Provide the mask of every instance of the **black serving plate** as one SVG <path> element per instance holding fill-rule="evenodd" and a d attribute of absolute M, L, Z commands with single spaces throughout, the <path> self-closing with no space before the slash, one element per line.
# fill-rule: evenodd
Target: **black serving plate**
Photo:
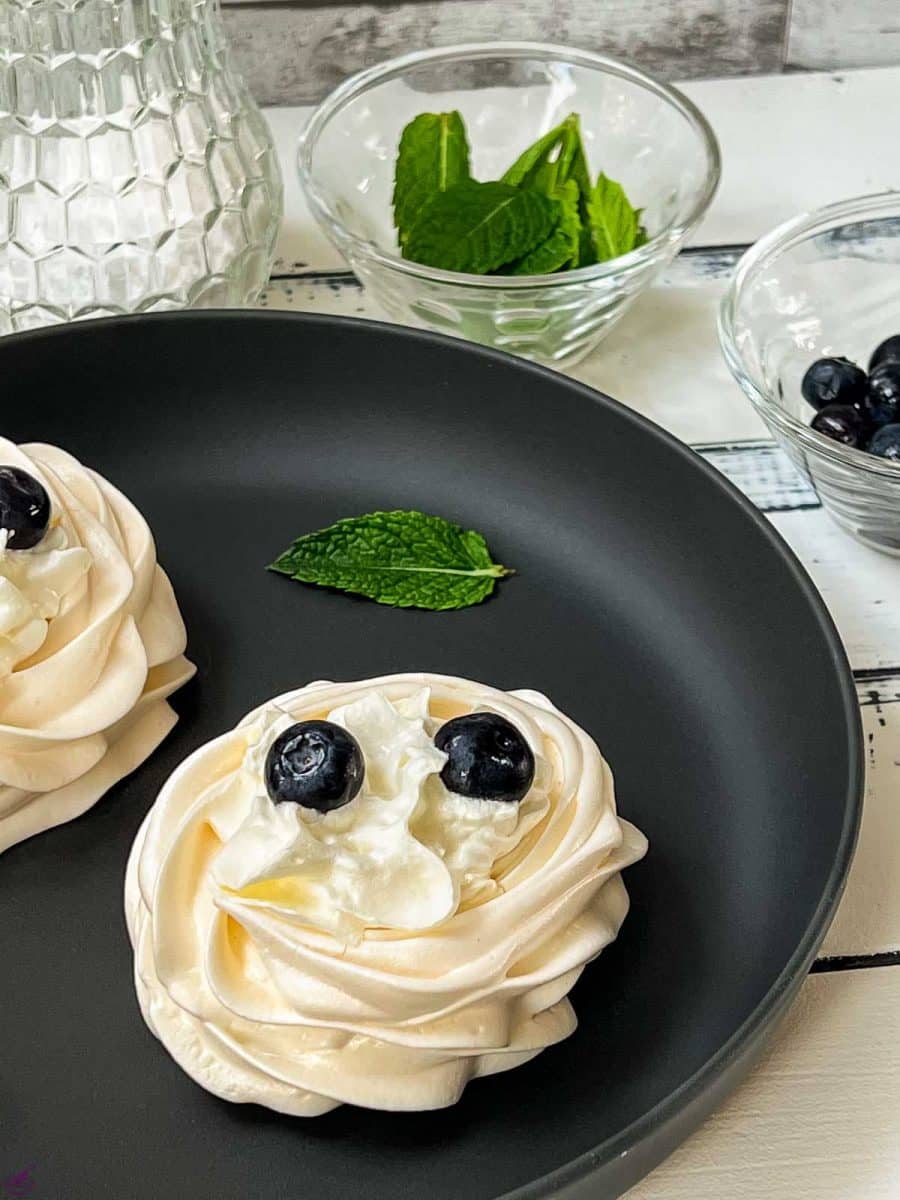
<path fill-rule="evenodd" d="M 821 601 L 795 559 L 752 506 L 689 450 L 615 402 L 550 372 L 463 343 L 371 323 L 292 314 L 181 314 L 85 324 L 0 340 L 4 434 L 60 444 L 119 484 L 147 514 L 185 615 L 199 678 L 175 699 L 183 718 L 163 749 L 84 817 L 13 848 L 0 859 L 0 1179 L 31 1164 L 38 1194 L 77 1200 L 248 1200 L 421 1200 L 616 1196 L 662 1159 L 740 1079 L 800 984 L 834 910 L 851 858 L 860 810 L 861 756 L 857 707 L 843 650 Z M 576 1034 L 523 1068 L 473 1083 L 454 1109 L 404 1116 L 349 1108 L 309 1121 L 213 1099 L 182 1073 L 144 1026 L 134 996 L 120 892 L 131 840 L 165 777 L 184 756 L 266 698 L 316 678 L 350 679 L 418 668 L 542 690 L 595 735 L 615 771 L 620 810 L 650 836 L 650 854 L 625 877 L 634 904 L 617 942 L 586 970 L 572 997 L 581 1022 Z M 262 569 L 296 535 L 344 516 L 390 507 L 419 507 L 482 530 L 497 558 L 518 570 L 485 605 L 450 614 L 401 611 L 292 583 Z"/>

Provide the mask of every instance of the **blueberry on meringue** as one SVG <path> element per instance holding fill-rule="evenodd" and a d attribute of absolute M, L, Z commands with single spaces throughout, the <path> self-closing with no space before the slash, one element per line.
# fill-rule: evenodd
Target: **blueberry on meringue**
<path fill-rule="evenodd" d="M 325 813 L 344 806 L 354 799 L 362 787 L 365 769 L 362 751 L 356 739 L 338 724 L 324 720 L 307 720 L 292 725 L 274 741 L 267 754 L 265 765 L 265 781 L 268 794 L 274 803 L 292 802 Z"/>
<path fill-rule="evenodd" d="M 35 477 L 20 468 L 12 466 L 0 466 L 0 529 L 8 532 L 7 547 L 13 550 L 24 550 L 33 548 L 43 539 L 49 524 L 51 512 L 51 504 L 47 491 Z"/>
<path fill-rule="evenodd" d="M 533 752 L 519 730 L 501 715 L 487 712 L 476 712 L 452 719 L 442 726 L 435 736 L 435 745 L 449 756 L 441 774 L 441 779 L 449 791 L 466 797 L 519 803 L 528 792 L 534 779 L 535 763 Z"/>

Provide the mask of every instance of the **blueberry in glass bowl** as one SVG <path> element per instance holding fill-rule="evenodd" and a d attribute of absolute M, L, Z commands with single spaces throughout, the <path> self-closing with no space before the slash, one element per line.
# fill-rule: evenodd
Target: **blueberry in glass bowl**
<path fill-rule="evenodd" d="M 719 312 L 719 341 L 730 370 L 774 437 L 816 490 L 825 510 L 846 531 L 874 549 L 900 556 L 900 460 L 892 449 L 895 433 L 883 433 L 900 423 L 894 416 L 894 380 L 900 381 L 900 288 L 900 193 L 883 193 L 840 202 L 790 220 L 756 242 L 739 262 Z"/>
<path fill-rule="evenodd" d="M 854 363 L 843 357 L 817 359 L 805 372 L 801 385 L 803 396 L 812 407 L 819 409 L 834 404 L 858 404 L 866 394 L 868 379 L 866 373 Z"/>
<path fill-rule="evenodd" d="M 871 373 L 878 366 L 885 362 L 893 362 L 900 363 L 900 334 L 889 337 L 880 343 L 870 358 L 868 368 Z"/>
<path fill-rule="evenodd" d="M 900 361 L 881 361 L 869 373 L 867 389 L 861 405 L 862 411 L 873 426 L 879 427 L 900 421 Z"/>
<path fill-rule="evenodd" d="M 807 369 L 800 386 L 805 400 L 816 411 L 810 422 L 811 428 L 835 441 L 885 456 L 878 447 L 889 444 L 882 439 L 875 443 L 875 436 L 882 428 L 900 422 L 900 362 L 886 357 L 890 343 L 900 343 L 900 337 L 893 337 L 878 345 L 869 362 L 876 364 L 868 374 L 846 358 L 819 358 Z"/>
<path fill-rule="evenodd" d="M 868 426 L 859 407 L 851 404 L 836 404 L 828 405 L 820 409 L 810 423 L 812 428 L 835 441 L 851 446 L 863 446 L 867 438 Z"/>
<path fill-rule="evenodd" d="M 888 460 L 900 463 L 900 422 L 881 427 L 872 437 L 869 444 L 869 452 Z"/>

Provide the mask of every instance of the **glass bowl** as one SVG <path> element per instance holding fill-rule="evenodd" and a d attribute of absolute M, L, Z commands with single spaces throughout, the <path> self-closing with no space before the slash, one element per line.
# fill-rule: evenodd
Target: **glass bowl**
<path fill-rule="evenodd" d="M 392 320 L 456 335 L 560 367 L 573 364 L 601 340 L 644 287 L 673 258 L 710 203 L 718 183 L 720 167 L 717 140 L 702 114 L 681 93 L 618 61 L 585 51 L 533 43 L 486 43 L 417 52 L 364 71 L 339 86 L 314 113 L 301 137 L 298 160 L 300 178 L 314 215 L 357 276 Z M 601 170 L 622 184 L 633 204 L 642 209 L 649 242 L 619 259 L 558 274 L 514 277 L 480 276 L 431 268 L 401 258 L 393 225 L 391 200 L 395 159 L 402 129 L 419 112 L 455 110 L 462 112 L 471 142 L 473 175 L 481 180 L 498 178 L 523 149 L 573 111 L 579 113 L 593 178 Z"/>
<path fill-rule="evenodd" d="M 845 356 L 865 367 L 872 351 L 886 337 L 900 332 L 900 193 L 884 193 L 840 202 L 790 220 L 757 242 L 741 259 L 719 313 L 719 339 L 730 370 L 774 436 L 816 490 L 826 510 L 847 532 L 876 549 L 900 556 L 900 465 L 828 439 L 808 426 L 814 412 L 801 395 L 801 380 L 808 366 L 820 356 Z"/>

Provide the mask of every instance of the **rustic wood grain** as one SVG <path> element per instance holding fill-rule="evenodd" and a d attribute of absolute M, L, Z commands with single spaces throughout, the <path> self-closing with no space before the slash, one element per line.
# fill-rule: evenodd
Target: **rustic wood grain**
<path fill-rule="evenodd" d="M 861 673 L 857 680 L 866 749 L 866 792 L 862 823 L 857 850 L 840 907 L 821 949 L 820 965 L 827 968 L 831 957 L 838 959 L 866 954 L 890 956 L 900 950 L 900 670 Z"/>
<path fill-rule="evenodd" d="M 895 0 L 793 0 L 790 17 L 787 52 L 787 65 L 792 67 L 818 69 L 848 68 L 894 64 L 900 63 L 900 4 Z"/>
<path fill-rule="evenodd" d="M 852 666 L 860 670 L 890 669 L 897 666 L 900 655 L 900 610 L 898 580 L 900 565 L 896 560 L 866 547 L 839 531 L 822 508 L 801 514 L 778 512 L 770 513 L 770 520 L 801 560 L 822 594 L 841 635 Z M 900 790 L 900 769 L 894 769 L 894 788 Z M 900 795 L 894 793 L 900 823 Z"/>
<path fill-rule="evenodd" d="M 885 967 L 810 976 L 758 1068 L 701 1130 L 628 1195 L 628 1200 L 759 1200 L 778 1197 L 793 1200 L 896 1200 L 900 1189 L 900 966 Z"/>
<path fill-rule="evenodd" d="M 821 504 L 814 490 L 798 473 L 784 453 L 769 441 L 737 443 L 723 446 L 698 446 L 706 460 L 728 477 L 763 513 L 790 512 L 821 508 Z"/>
<path fill-rule="evenodd" d="M 294 3 L 229 5 L 223 14 L 237 62 L 259 103 L 285 105 L 318 100 L 348 75 L 364 67 L 414 49 L 490 39 L 543 40 L 609 52 L 632 61 L 667 78 L 731 75 L 781 70 L 784 53 L 788 0 L 631 0 L 447 0 L 410 0 L 399 4 Z"/>

